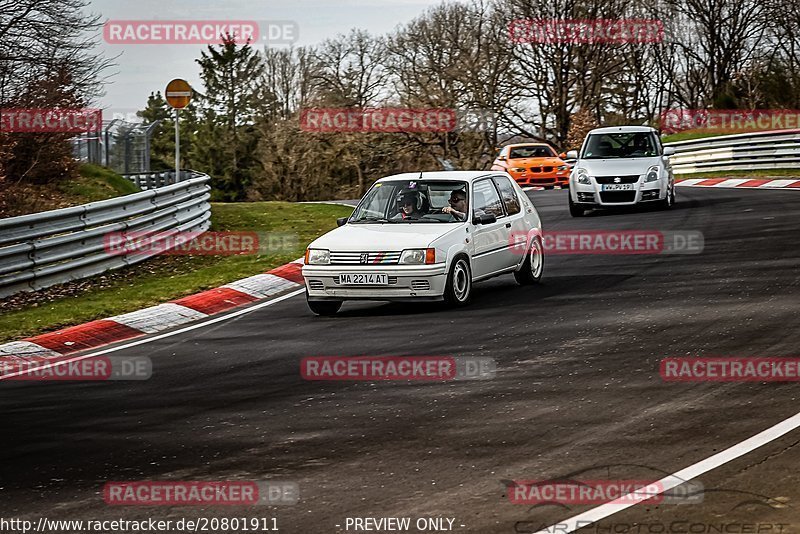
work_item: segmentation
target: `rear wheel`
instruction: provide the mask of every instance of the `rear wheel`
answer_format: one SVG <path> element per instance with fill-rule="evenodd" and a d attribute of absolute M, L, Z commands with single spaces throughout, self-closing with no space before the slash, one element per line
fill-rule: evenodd
<path fill-rule="evenodd" d="M 322 316 L 334 316 L 339 310 L 344 302 L 341 301 L 313 301 L 308 299 L 308 295 L 306 295 L 308 305 L 311 311 L 316 314 Z"/>
<path fill-rule="evenodd" d="M 470 266 L 467 258 L 463 256 L 455 258 L 449 272 L 445 288 L 444 298 L 447 303 L 452 306 L 463 306 L 469 303 L 471 296 L 472 283 Z"/>
<path fill-rule="evenodd" d="M 531 247 L 527 254 L 519 271 L 514 271 L 514 277 L 518 284 L 523 285 L 531 285 L 539 283 L 543 274 L 544 264 L 544 254 L 540 240 L 537 236 L 532 242 Z"/>
<path fill-rule="evenodd" d="M 569 209 L 571 217 L 579 217 L 583 216 L 584 212 L 584 208 L 581 207 L 573 202 L 570 195 L 569 200 Z"/>

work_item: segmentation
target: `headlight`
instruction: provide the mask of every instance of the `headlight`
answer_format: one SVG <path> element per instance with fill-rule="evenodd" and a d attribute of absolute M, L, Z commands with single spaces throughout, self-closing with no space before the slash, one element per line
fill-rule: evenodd
<path fill-rule="evenodd" d="M 560 171 L 564 171 L 568 169 L 569 167 L 566 165 L 561 165 L 563 166 L 558 166 L 557 170 Z"/>
<path fill-rule="evenodd" d="M 330 254 L 329 250 L 319 249 L 307 249 L 305 257 L 305 263 L 309 265 L 317 265 L 330 264 Z"/>
<path fill-rule="evenodd" d="M 512 168 L 511 170 L 515 172 L 525 172 L 526 169 L 524 168 Z"/>
<path fill-rule="evenodd" d="M 660 172 L 659 166 L 655 165 L 656 166 L 653 166 L 648 169 L 646 177 L 645 182 L 650 182 L 657 181 L 659 177 L 659 170 Z"/>
<path fill-rule="evenodd" d="M 431 264 L 435 263 L 435 248 L 428 248 L 426 249 L 412 249 L 404 250 L 399 261 L 400 264 Z"/>
<path fill-rule="evenodd" d="M 591 181 L 588 174 L 587 170 L 583 168 L 578 168 L 576 171 L 577 181 L 582 184 L 591 185 Z"/>

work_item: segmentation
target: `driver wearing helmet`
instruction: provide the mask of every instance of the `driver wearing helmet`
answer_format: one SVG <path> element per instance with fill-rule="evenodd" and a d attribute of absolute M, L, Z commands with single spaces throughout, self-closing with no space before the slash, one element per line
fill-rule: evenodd
<path fill-rule="evenodd" d="M 420 191 L 403 191 L 398 196 L 396 201 L 399 211 L 396 215 L 391 218 L 394 220 L 407 220 L 405 219 L 415 220 L 421 218 L 422 214 L 420 211 L 423 202 Z"/>

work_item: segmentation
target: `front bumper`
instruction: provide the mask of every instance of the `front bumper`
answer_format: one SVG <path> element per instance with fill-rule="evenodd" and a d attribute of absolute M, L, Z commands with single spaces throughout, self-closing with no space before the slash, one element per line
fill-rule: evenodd
<path fill-rule="evenodd" d="M 521 173 L 509 172 L 514 180 L 521 186 L 545 186 L 568 185 L 569 181 L 569 171 L 555 172 L 548 173 Z"/>
<path fill-rule="evenodd" d="M 410 300 L 442 300 L 446 282 L 446 263 L 429 265 L 305 265 L 302 270 L 309 300 Z M 387 275 L 389 284 L 384 286 L 354 285 L 339 285 L 339 274 L 380 273 Z"/>
<path fill-rule="evenodd" d="M 638 182 L 634 184 L 634 189 L 627 191 L 601 191 L 601 185 L 592 180 L 592 184 L 581 184 L 576 181 L 571 183 L 570 192 L 573 203 L 586 207 L 604 207 L 627 206 L 662 200 L 666 197 L 667 188 L 659 182 Z"/>

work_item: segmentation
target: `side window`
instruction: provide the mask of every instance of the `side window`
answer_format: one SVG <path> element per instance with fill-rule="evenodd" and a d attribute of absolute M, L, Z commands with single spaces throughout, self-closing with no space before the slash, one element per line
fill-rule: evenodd
<path fill-rule="evenodd" d="M 506 209 L 506 212 L 510 215 L 518 214 L 521 210 L 519 200 L 515 191 L 509 179 L 503 176 L 498 176 L 493 178 L 494 181 L 499 191 Z"/>
<path fill-rule="evenodd" d="M 501 200 L 491 180 L 485 179 L 474 183 L 473 189 L 474 191 L 473 206 L 473 214 L 478 213 L 493 213 L 498 218 L 505 216 Z"/>

